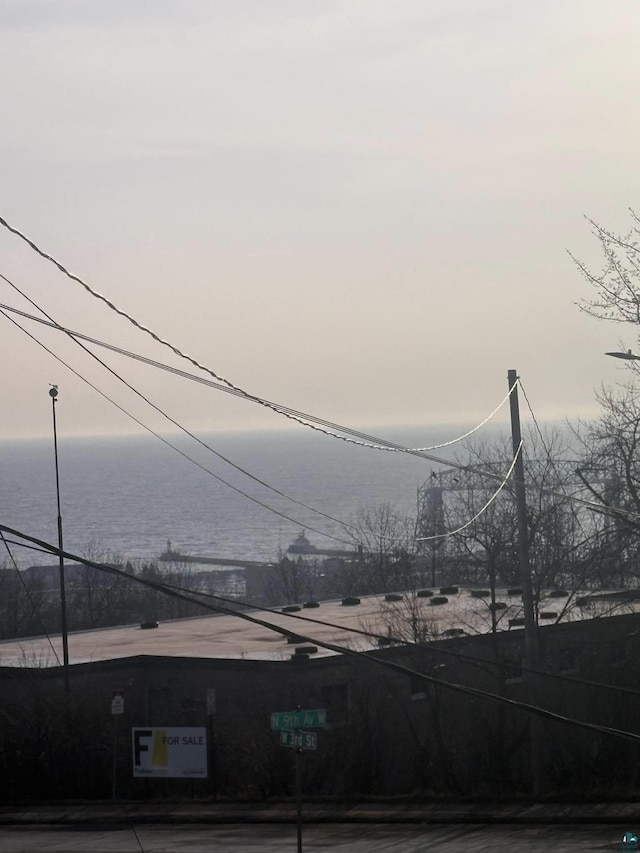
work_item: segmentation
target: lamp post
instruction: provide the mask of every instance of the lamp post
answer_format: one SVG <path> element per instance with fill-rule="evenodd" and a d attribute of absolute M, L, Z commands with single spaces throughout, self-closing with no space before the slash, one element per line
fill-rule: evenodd
<path fill-rule="evenodd" d="M 56 411 L 56 405 L 58 394 L 58 385 L 51 385 L 49 392 L 52 402 L 52 411 L 55 467 L 57 508 L 57 518 L 59 561 L 59 573 L 61 616 L 61 629 L 63 652 L 63 659 L 65 690 L 69 693 L 69 664 L 68 639 L 64 567 L 62 519 L 61 512 L 58 455 Z"/>
<path fill-rule="evenodd" d="M 624 352 L 611 351 L 613 352 L 606 352 L 605 355 L 612 357 L 618 358 L 623 360 L 636 361 L 640 360 L 640 355 L 635 354 L 630 349 Z"/>

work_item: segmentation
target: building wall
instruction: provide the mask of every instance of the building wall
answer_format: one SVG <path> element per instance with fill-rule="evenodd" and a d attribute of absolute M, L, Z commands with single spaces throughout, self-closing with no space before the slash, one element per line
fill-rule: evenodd
<path fill-rule="evenodd" d="M 318 750 L 304 753 L 306 793 L 338 797 L 421 793 L 426 796 L 527 794 L 533 782 L 532 765 L 538 763 L 548 793 L 615 795 L 636 791 L 640 753 L 636 743 L 557 722 L 531 723 L 531 715 L 518 708 L 478 696 L 465 695 L 445 685 L 462 685 L 542 707 L 570 718 L 636 733 L 640 716 L 639 670 L 640 616 L 630 615 L 547 627 L 540 630 L 544 674 L 532 675 L 522 671 L 523 631 L 453 639 L 417 646 L 387 647 L 373 653 L 294 661 L 262 661 L 151 657 L 137 657 L 72 666 L 67 700 L 61 669 L 0 669 L 0 774 L 5 800 L 59 796 L 107 797 L 111 796 L 113 747 L 117 743 L 117 794 L 129 797 L 185 796 L 274 797 L 293 793 L 293 752 L 279 745 L 279 735 L 269 729 L 271 711 L 325 707 L 329 726 L 318 731 Z M 208 780 L 138 780 L 131 777 L 130 727 L 143 726 L 208 726 L 210 736 L 212 774 Z M 124 690 L 125 714 L 115 718 L 109 713 L 114 690 Z M 216 714 L 207 717 L 207 691 L 216 689 Z M 603 688 L 601 684 L 626 688 L 627 693 Z M 438 683 L 420 678 L 421 672 Z"/>

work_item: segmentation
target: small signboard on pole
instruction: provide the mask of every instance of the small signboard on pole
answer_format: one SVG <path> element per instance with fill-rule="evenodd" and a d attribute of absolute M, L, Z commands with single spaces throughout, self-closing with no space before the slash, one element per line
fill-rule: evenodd
<path fill-rule="evenodd" d="M 124 713 L 124 690 L 115 690 L 112 695 L 111 708 L 111 715 L 120 715 Z"/>
<path fill-rule="evenodd" d="M 118 755 L 118 717 L 124 713 L 124 689 L 113 690 L 111 702 L 111 712 L 113 724 L 113 744 L 112 767 L 112 796 L 115 801 L 117 792 L 117 777 Z"/>
<path fill-rule="evenodd" d="M 212 716 L 216 714 L 216 692 L 215 688 L 209 688 L 206 693 L 206 710 L 207 716 Z"/>
<path fill-rule="evenodd" d="M 271 729 L 275 731 L 290 730 L 294 730 L 306 728 L 322 728 L 326 726 L 326 709 L 311 709 L 309 710 L 300 710 L 280 712 L 273 712 L 270 717 Z"/>
<path fill-rule="evenodd" d="M 306 750 L 317 750 L 317 736 L 315 732 L 299 731 L 289 731 L 285 730 L 280 732 L 280 741 L 282 746 Z"/>

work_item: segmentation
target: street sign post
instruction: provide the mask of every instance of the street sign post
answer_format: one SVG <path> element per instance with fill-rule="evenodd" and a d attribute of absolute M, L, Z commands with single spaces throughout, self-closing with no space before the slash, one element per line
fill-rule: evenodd
<path fill-rule="evenodd" d="M 317 736 L 315 732 L 301 731 L 305 729 L 326 727 L 326 709 L 311 709 L 303 710 L 299 708 L 294 711 L 273 712 L 270 717 L 271 730 L 280 732 L 280 741 L 281 745 L 295 750 L 295 763 L 297 815 L 297 853 L 302 853 L 302 777 L 301 756 L 302 750 L 317 750 Z"/>
<path fill-rule="evenodd" d="M 124 713 L 124 690 L 120 689 L 112 691 L 111 712 L 113 723 L 113 745 L 112 768 L 112 797 L 115 801 L 117 792 L 117 767 L 118 761 L 117 757 L 118 747 L 118 726 L 117 724 L 119 716 Z"/>
<path fill-rule="evenodd" d="M 315 732 L 295 731 L 280 731 L 280 744 L 286 747 L 295 748 L 306 750 L 317 750 L 317 736 Z"/>
<path fill-rule="evenodd" d="M 279 731 L 294 730 L 308 728 L 322 728 L 326 726 L 326 709 L 313 709 L 311 710 L 298 710 L 272 713 L 270 719 L 272 730 Z"/>

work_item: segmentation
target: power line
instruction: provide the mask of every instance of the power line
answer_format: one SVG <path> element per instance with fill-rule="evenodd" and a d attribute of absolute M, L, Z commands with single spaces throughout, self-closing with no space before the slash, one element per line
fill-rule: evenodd
<path fill-rule="evenodd" d="M 420 542 L 446 538 L 453 536 L 463 531 L 476 521 L 489 507 L 497 498 L 507 484 L 512 474 L 520 453 L 522 452 L 523 443 L 521 440 L 516 452 L 509 468 L 499 487 L 476 514 L 468 521 L 454 530 L 449 531 L 424 537 L 415 537 L 414 541 Z"/>
<path fill-rule="evenodd" d="M 0 312 L 8 319 L 84 381 L 125 414 L 151 433 L 189 460 L 213 476 L 218 476 L 184 453 L 149 428 L 112 400 L 69 366 L 21 326 L 6 315 L 4 311 L 16 313 L 26 318 L 64 332 L 73 339 L 78 338 L 183 377 L 228 393 L 232 393 L 248 399 L 244 393 L 172 367 L 64 327 L 52 320 L 47 321 L 6 305 L 0 303 Z M 473 473 L 496 480 L 501 481 L 500 475 L 488 470 L 443 459 L 429 455 L 422 449 L 413 449 L 394 444 L 374 436 L 370 436 L 330 422 L 317 419 L 320 423 L 325 424 L 335 429 L 343 430 L 386 446 L 378 448 L 369 443 L 353 442 L 373 449 L 385 449 L 394 450 L 430 460 L 467 473 Z M 292 501 L 337 523 L 346 528 L 358 530 L 356 526 L 342 520 L 337 519 L 321 511 L 307 505 L 266 484 L 258 478 L 240 468 L 243 473 L 270 489 Z M 602 506 L 574 495 L 569 495 L 564 491 L 560 494 L 554 490 L 542 488 L 540 493 L 579 503 L 588 507 L 606 513 Z M 477 515 L 464 525 L 454 531 L 420 539 L 415 541 L 423 541 L 452 535 L 463 530 L 475 521 L 492 502 L 505 485 L 504 479 L 495 494 Z M 216 455 L 221 455 L 215 451 L 180 425 L 129 385 L 133 390 L 182 430 L 209 449 Z M 640 520 L 640 516 L 618 508 L 607 508 L 611 514 L 618 514 L 634 520 Z M 0 273 L 0 277 L 38 309 L 43 311 L 11 281 L 7 277 Z M 348 541 L 316 530 L 309 526 L 296 521 L 295 523 L 306 527 L 316 533 L 346 544 L 352 544 Z M 93 357 L 115 376 L 128 385 L 128 383 L 89 350 L 82 347 L 89 354 Z M 517 385 L 523 386 L 519 377 L 508 394 L 497 408 L 501 407 Z M 289 410 L 297 415 L 311 419 L 315 417 L 295 410 Z M 532 414 L 531 405 L 525 392 L 525 398 Z M 222 458 L 234 467 L 238 466 L 221 456 Z M 268 404 L 283 409 L 280 404 Z M 540 434 L 540 430 L 534 415 L 534 420 Z M 244 492 L 239 492 L 251 500 Z M 287 520 L 291 520 L 286 516 L 282 516 Z M 548 456 L 550 451 L 546 448 Z M 225 480 L 221 481 L 228 485 Z M 342 436 L 332 436 L 338 438 Z"/>
<path fill-rule="evenodd" d="M 258 402 L 281 413 L 286 413 L 296 420 L 303 419 L 367 440 L 362 442 L 350 442 L 370 449 L 383 450 L 404 453 L 466 472 L 479 474 L 501 482 L 501 477 L 493 472 L 433 456 L 428 453 L 429 448 L 408 448 L 402 445 L 352 429 L 247 393 L 233 385 L 223 385 L 189 373 L 78 332 L 66 328 L 53 321 L 49 322 L 7 305 L 0 304 L 0 309 L 19 314 L 26 318 L 64 332 L 72 338 L 78 338 L 182 377 L 246 399 L 254 402 Z M 504 404 L 520 381 L 518 378 L 510 391 L 489 416 L 480 424 L 460 437 L 437 447 L 447 446 L 467 437 L 488 421 Z M 0 277 L 28 299 L 13 282 L 0 273 Z M 351 441 L 343 436 L 320 430 L 323 434 L 342 440 Z M 6 224 L 0 216 L 0 224 Z M 302 424 L 310 427 L 310 422 Z"/>
<path fill-rule="evenodd" d="M 147 334 L 158 343 L 168 348 L 178 356 L 246 398 L 297 422 L 301 425 L 345 441 L 358 444 L 350 439 L 327 431 L 288 409 L 251 394 L 197 361 L 196 359 L 182 351 L 169 341 L 162 338 L 154 331 L 117 306 L 105 296 L 94 289 L 82 279 L 71 272 L 52 256 L 42 250 L 24 234 L 9 224 L 4 218 L 0 217 L 0 224 L 17 236 L 39 255 L 50 262 L 69 279 L 78 283 L 93 297 L 103 302 L 113 311 Z M 499 410 L 511 393 L 512 389 L 509 394 L 489 416 L 477 427 L 454 441 L 460 441 L 481 427 Z M 387 450 L 400 450 L 391 443 L 386 442 L 381 446 L 370 449 Z M 416 449 L 419 452 L 445 446 L 456 442 L 451 442 L 431 448 Z M 407 452 L 406 448 L 401 452 Z"/>
<path fill-rule="evenodd" d="M 310 637 L 302 638 L 330 651 L 356 658 L 360 662 L 381 666 L 412 678 L 420 679 L 427 683 L 469 696 L 490 700 L 524 711 L 533 715 L 601 734 L 605 734 L 640 743 L 640 735 L 611 727 L 577 720 L 548 710 L 544 708 L 512 699 L 480 689 L 447 681 L 412 669 L 405 665 L 379 658 L 368 653 L 364 655 L 351 649 Z M 16 530 L 0 524 L 0 530 L 38 545 L 53 554 L 61 555 L 67 559 L 87 565 L 101 571 L 127 577 L 140 584 L 180 599 L 198 604 L 205 609 L 233 616 L 279 633 L 297 637 L 301 635 L 262 619 L 259 619 L 241 611 L 235 611 L 220 605 L 212 605 L 167 588 L 161 583 L 148 579 L 136 577 L 116 568 L 85 559 Z"/>
<path fill-rule="evenodd" d="M 280 496 L 285 498 L 342 526 L 360 532 L 356 525 L 342 521 L 326 513 L 297 500 L 279 490 L 232 462 L 226 457 L 216 451 L 208 444 L 200 439 L 153 403 L 133 386 L 78 340 L 76 338 L 76 333 L 61 326 L 43 309 L 28 296 L 13 282 L 4 275 L 0 273 L 0 277 L 47 318 L 47 321 L 34 317 L 23 312 L 16 312 L 28 318 L 45 324 L 50 327 L 62 331 L 115 377 L 153 408 L 186 434 L 219 458 L 240 472 L 257 482 L 261 485 L 273 491 Z M 513 468 L 513 463 L 506 479 L 501 483 L 496 493 L 479 512 L 469 521 L 454 531 L 436 536 L 432 537 L 425 537 L 428 539 L 439 538 L 443 536 L 449 536 L 462 531 L 469 526 L 484 512 L 497 496 L 504 486 Z M 4 310 L 5 306 L 0 305 L 0 312 L 15 325 L 27 334 L 49 352 L 54 354 L 32 335 L 25 330 L 21 325 L 7 315 Z M 83 339 L 100 345 L 127 355 L 133 355 L 119 348 L 96 340 L 84 335 L 79 335 Z M 347 544 L 352 544 L 348 541 L 316 530 L 308 525 L 305 525 L 311 530 L 319 534 Z M 394 537 L 385 537 L 385 541 L 399 541 Z M 498 408 L 504 404 L 512 391 L 510 390 L 509 394 L 505 397 Z M 465 437 L 476 431 L 480 427 L 477 427 L 465 434 Z M 199 465 L 201 468 L 215 477 L 217 476 L 204 467 Z M 131 417 L 126 410 L 119 406 L 117 407 L 126 414 Z M 181 454 L 189 460 L 195 462 L 192 458 L 183 453 Z M 60 359 L 57 359 L 69 369 L 72 368 Z M 169 442 L 165 442 L 172 448 L 181 452 Z M 224 480 L 217 477 L 223 484 L 230 485 Z M 98 390 L 92 383 L 88 383 L 94 390 Z M 140 360 L 147 360 L 140 356 L 134 356 Z M 103 394 L 104 397 L 113 403 L 111 399 Z M 152 434 L 158 437 L 157 433 L 151 430 Z M 137 423 L 141 423 L 138 419 L 133 418 Z M 246 493 L 240 491 L 240 494 L 246 496 Z M 82 378 L 76 371 L 72 371 Z M 265 506 L 263 503 L 259 502 L 261 506 Z M 162 365 L 163 369 L 168 366 Z M 455 442 L 448 442 L 449 445 Z M 286 515 L 287 520 L 291 520 Z M 425 541 L 422 539 L 415 541 Z"/>
<path fill-rule="evenodd" d="M 316 529 L 277 510 L 230 483 L 185 453 L 130 413 L 89 381 L 8 315 L 0 308 L 1 314 L 90 387 L 118 409 L 172 449 L 220 482 L 246 498 L 288 521 L 308 529 L 320 535 L 345 544 L 351 544 L 350 541 Z M 357 528 L 349 523 L 335 518 L 302 502 L 271 486 L 222 455 L 181 425 L 153 403 L 77 340 L 76 343 L 130 389 L 177 427 L 223 461 L 250 478 L 279 495 L 303 507 L 345 527 Z"/>
<path fill-rule="evenodd" d="M 32 596 L 19 569 L 10 547 L 11 542 L 5 538 L 4 532 L 0 529 L 0 537 L 4 545 L 10 560 L 16 572 L 34 613 L 46 638 L 59 666 L 62 665 L 59 657 L 53 644 L 50 636 L 46 629 L 39 610 L 36 606 Z"/>
<path fill-rule="evenodd" d="M 79 332 L 30 314 L 17 308 L 0 303 L 0 308 L 74 337 L 112 351 L 129 358 L 189 380 L 241 398 L 251 402 L 258 400 L 275 408 L 280 412 L 292 414 L 311 423 L 316 423 L 345 434 L 366 439 L 368 441 L 354 441 L 350 443 L 370 449 L 402 453 L 418 454 L 451 446 L 464 440 L 488 423 L 509 399 L 510 391 L 488 416 L 478 424 L 460 436 L 445 442 L 427 447 L 409 448 L 350 428 L 263 398 L 255 396 L 250 397 L 233 387 L 199 376 Z M 321 431 L 330 437 L 345 440 L 342 435 Z M 0 278 L 17 289 L 16 285 L 0 272 Z"/>
<path fill-rule="evenodd" d="M 38 247 L 31 239 L 0 217 L 0 224 L 23 241 L 42 258 L 50 262 L 69 279 L 78 283 L 93 297 L 103 302 L 113 311 L 127 320 L 138 329 L 144 332 L 157 342 L 173 351 L 179 357 L 188 361 L 196 367 L 243 396 L 307 427 L 345 441 L 351 441 L 351 439 L 328 432 L 295 414 L 288 412 L 284 408 L 251 394 L 197 361 L 163 338 L 117 306 L 105 296 L 94 289 L 78 276 L 72 273 L 61 263 Z M 469 466 L 463 466 L 443 460 L 420 451 L 415 451 L 395 445 L 391 442 L 384 442 L 384 447 L 400 449 L 404 452 L 412 453 L 436 462 L 465 470 L 470 470 Z M 617 508 L 608 508 L 609 512 L 639 521 L 640 515 Z M 592 502 L 573 496 L 573 500 L 588 506 L 596 504 Z M 551 494 L 557 494 L 555 491 L 545 490 Z M 513 385 L 511 392 L 517 386 Z"/>
<path fill-rule="evenodd" d="M 75 374 L 125 414 L 172 449 L 204 471 L 239 493 L 243 496 L 285 519 L 299 525 L 304 526 L 318 534 L 342 543 L 352 545 L 350 541 L 317 530 L 309 525 L 293 519 L 267 505 L 243 491 L 238 489 L 205 467 L 147 426 L 110 398 L 82 376 L 26 330 L 19 324 L 0 310 L 4 316 Z M 127 386 L 186 433 L 223 460 L 246 475 L 280 495 L 347 528 L 358 530 L 356 526 L 338 519 L 299 501 L 273 487 L 236 465 L 199 439 L 167 415 L 133 387 L 83 345 L 76 341 L 84 350 Z M 1 304 L 0 309 L 8 310 L 64 332 L 73 339 L 77 336 L 85 340 L 144 361 L 150 360 L 81 334 L 62 327 L 49 317 L 49 322 Z M 493 502 L 506 485 L 513 467 L 513 462 L 511 467 L 495 493 L 475 515 L 467 522 L 454 530 L 428 537 L 419 537 L 414 541 L 424 541 L 448 537 L 461 532 L 472 524 Z M 523 388 L 526 400 L 549 459 L 555 467 L 548 448 L 534 414 L 526 392 Z M 493 478 L 498 478 L 496 474 L 469 466 L 463 466 L 450 463 L 450 467 L 455 467 L 468 471 L 474 471 Z M 562 485 L 562 496 L 563 500 L 576 501 L 595 509 L 592 503 L 566 493 Z M 4 280 L 39 310 L 43 310 L 6 277 L 0 273 L 0 277 Z M 182 374 L 188 377 L 208 384 L 212 384 L 207 380 L 188 374 Z M 542 492 L 558 497 L 558 493 L 544 488 Z M 158 366 L 168 370 L 175 370 L 165 365 L 154 362 L 154 366 Z M 386 537 L 386 541 L 398 541 L 393 537 Z M 224 390 L 230 390 L 222 386 L 217 386 Z M 518 383 L 522 386 L 521 380 L 517 379 Z M 600 504 L 597 509 L 601 510 Z"/>
<path fill-rule="evenodd" d="M 585 530 L 575 505 L 571 500 L 571 496 L 567 491 L 555 460 L 553 458 L 544 435 L 541 429 L 522 381 L 520 385 L 532 419 L 538 436 L 546 454 L 546 460 L 551 467 L 554 473 L 562 491 L 569 503 L 571 514 L 577 524 L 584 539 L 584 543 L 589 542 L 590 537 Z M 560 619 L 568 606 L 568 604 L 561 610 Z"/>
<path fill-rule="evenodd" d="M 54 322 L 49 322 L 7 305 L 0 304 L 0 309 L 18 314 L 26 318 L 64 332 L 74 338 L 78 338 L 163 370 L 224 392 L 233 394 L 254 402 L 261 402 L 268 406 L 290 414 L 366 440 L 352 443 L 372 449 L 388 450 L 407 454 L 468 473 L 473 473 L 500 482 L 502 477 L 492 471 L 475 466 L 459 463 L 454 460 L 447 460 L 429 454 L 426 449 L 411 448 L 334 423 L 300 411 L 247 394 L 233 386 L 229 387 L 181 370 L 59 325 Z M 561 495 L 553 490 L 545 489 L 541 492 L 557 497 L 561 496 L 590 507 L 602 509 L 599 505 L 572 495 Z M 611 513 L 616 513 L 640 520 L 640 516 L 620 509 L 609 508 Z M 348 440 L 340 436 L 320 430 L 324 434 L 343 440 Z M 9 279 L 0 273 L 0 277 L 12 286 L 17 287 Z M 522 382 L 518 377 L 510 393 Z M 501 407 L 509 396 L 508 394 L 494 411 L 494 413 Z M 345 522 L 339 521 L 343 525 L 348 526 Z"/>
<path fill-rule="evenodd" d="M 105 296 L 94 289 L 78 276 L 72 273 L 63 265 L 52 256 L 42 250 L 24 234 L 9 224 L 4 218 L 0 217 L 0 224 L 17 236 L 39 255 L 46 260 L 50 261 L 55 267 L 71 280 L 81 285 L 90 295 L 106 304 L 113 311 L 128 321 L 138 329 L 144 332 L 159 344 L 168 348 L 175 354 L 209 375 L 214 379 L 223 383 L 246 398 L 251 400 L 289 418 L 314 429 L 316 428 L 294 415 L 285 412 L 278 407 L 261 398 L 254 396 L 204 365 L 200 364 L 195 358 L 183 352 L 178 348 L 138 321 L 131 315 L 119 308 Z"/>
<path fill-rule="evenodd" d="M 284 612 L 280 609 L 259 605 L 237 598 L 230 598 L 164 581 L 161 585 L 167 590 L 172 590 L 201 598 L 219 602 L 223 604 L 281 616 L 287 619 L 339 630 L 344 633 L 357 635 L 369 639 L 380 640 L 409 649 L 413 648 L 422 649 L 423 644 L 401 638 L 388 633 L 382 634 L 373 631 L 346 625 L 291 612 Z M 632 688 L 598 682 L 564 674 L 528 667 L 523 664 L 519 668 L 523 672 L 572 684 L 606 690 L 624 695 L 640 696 L 640 691 Z M 429 643 L 428 652 L 476 665 L 488 666 L 504 670 L 512 669 L 513 664 L 505 661 L 474 656 L 462 651 L 443 648 L 439 639 L 435 638 Z M 5 542 L 40 553 L 51 555 L 51 549 L 29 544 L 16 540 L 6 539 L 0 529 L 0 535 Z M 127 579 L 133 580 L 137 577 L 125 572 Z M 298 632 L 296 636 L 303 637 Z"/>
<path fill-rule="evenodd" d="M 14 307 L 0 303 L 0 308 L 79 339 L 110 350 L 124 356 L 175 375 L 252 402 L 259 400 L 268 405 L 276 408 L 280 412 L 285 412 L 305 420 L 346 434 L 367 440 L 349 442 L 370 449 L 419 455 L 432 450 L 451 446 L 467 438 L 489 422 L 510 397 L 511 390 L 487 417 L 477 425 L 460 436 L 446 442 L 428 447 L 410 448 L 389 441 L 321 418 L 289 407 L 282 404 L 269 401 L 262 397 L 253 396 L 249 397 L 237 389 L 177 368 L 68 328 L 57 323 L 40 318 Z M 0 273 L 0 277 L 23 296 L 25 296 L 10 279 Z M 320 431 L 331 437 L 346 441 L 343 436 L 328 432 Z"/>
<path fill-rule="evenodd" d="M 256 605 L 236 598 L 232 599 L 200 590 L 195 590 L 164 582 L 167 587 L 231 605 L 240 606 L 253 610 L 285 616 L 290 619 L 332 628 L 371 639 L 382 640 L 407 648 L 418 647 L 422 645 L 387 634 L 382 634 L 372 631 L 339 624 L 291 612 L 285 612 L 273 608 Z M 523 665 L 519 668 L 524 672 L 581 685 L 618 692 L 627 695 L 640 696 L 640 690 L 602 683 L 528 667 Z M 440 648 L 438 639 L 434 639 L 429 646 L 429 651 L 470 663 L 490 666 L 502 669 L 512 669 L 512 664 L 503 661 L 480 658 L 463 652 Z"/>
<path fill-rule="evenodd" d="M 5 312 L 6 306 L 0 304 L 0 314 L 19 329 L 75 375 L 136 423 L 176 452 L 208 474 L 243 496 L 283 518 L 322 536 L 344 544 L 353 545 L 351 541 L 316 529 L 308 524 L 295 520 L 236 487 L 184 452 L 117 403 L 67 363 Z M 185 433 L 232 467 L 279 495 L 342 526 L 353 530 L 359 533 L 363 532 L 357 526 L 339 519 L 299 501 L 274 487 L 232 462 L 178 423 L 88 349 L 79 342 L 75 341 L 83 349 L 130 389 Z M 495 500 L 506 484 L 515 465 L 515 459 L 506 476 L 495 493 L 475 516 L 466 523 L 455 530 L 433 536 L 416 539 L 413 541 L 423 541 L 455 535 L 470 526 Z M 50 318 L 48 322 L 26 314 L 29 318 L 66 332 L 73 340 L 76 333 L 61 327 Z M 0 277 L 6 281 L 39 310 L 49 316 L 13 283 L 0 273 Z M 382 536 L 385 542 L 405 541 L 396 537 Z M 103 344 L 112 350 L 111 345 Z M 15 313 L 25 314 L 17 310 Z"/>

